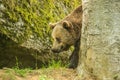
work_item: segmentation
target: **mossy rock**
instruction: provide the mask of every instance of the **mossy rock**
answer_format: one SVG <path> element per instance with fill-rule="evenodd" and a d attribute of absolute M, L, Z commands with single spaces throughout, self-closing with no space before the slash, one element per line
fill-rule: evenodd
<path fill-rule="evenodd" d="M 35 68 L 37 63 L 38 68 L 39 67 L 40 67 L 44 64 L 46 64 L 50 62 L 50 60 L 54 59 L 55 60 L 62 60 L 64 64 L 68 59 L 68 56 L 71 54 L 68 54 L 71 51 L 65 52 L 66 54 L 61 54 L 58 56 L 57 56 L 50 51 L 52 41 L 51 36 L 51 31 L 48 25 L 51 22 L 55 22 L 61 19 L 71 12 L 73 9 L 79 5 L 81 0 L 77 0 L 73 1 L 69 0 L 65 0 L 61 1 L 57 0 L 41 0 L 43 1 L 35 0 L 1 0 L 0 3 L 0 68 L 5 67 L 12 67 L 16 65 L 16 58 L 18 58 L 20 68 L 21 67 L 30 67 Z"/>

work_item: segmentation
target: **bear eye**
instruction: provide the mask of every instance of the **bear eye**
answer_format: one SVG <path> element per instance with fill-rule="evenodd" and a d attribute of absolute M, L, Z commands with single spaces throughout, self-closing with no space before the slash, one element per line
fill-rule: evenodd
<path fill-rule="evenodd" d="M 60 43 L 61 41 L 61 39 L 60 38 L 56 38 L 57 42 Z"/>

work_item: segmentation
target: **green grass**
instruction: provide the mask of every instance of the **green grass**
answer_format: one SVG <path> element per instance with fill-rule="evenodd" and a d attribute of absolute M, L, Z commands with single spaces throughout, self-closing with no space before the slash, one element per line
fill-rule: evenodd
<path fill-rule="evenodd" d="M 68 66 L 64 63 L 65 64 L 61 63 L 64 62 L 60 60 L 54 61 L 56 60 L 52 60 L 50 61 L 49 61 L 47 65 L 45 64 L 42 65 L 42 69 L 51 68 L 56 69 L 60 68 L 64 68 Z"/>
<path fill-rule="evenodd" d="M 32 69 L 30 68 L 21 69 L 19 66 L 19 61 L 17 57 L 15 55 L 16 64 L 12 69 L 14 70 L 15 74 L 19 75 L 17 76 L 25 77 L 27 74 L 28 73 L 32 71 Z M 9 70 L 8 72 L 10 72 Z"/>
<path fill-rule="evenodd" d="M 51 78 L 50 78 L 45 75 L 40 75 L 39 78 L 39 80 L 55 80 Z"/>
<path fill-rule="evenodd" d="M 53 60 L 49 63 L 48 68 L 57 68 L 64 67 L 62 65 L 62 61 L 57 61 Z"/>
<path fill-rule="evenodd" d="M 15 68 L 13 69 L 18 76 L 24 77 L 29 73 L 33 71 L 29 68 L 23 69 L 19 69 Z"/>

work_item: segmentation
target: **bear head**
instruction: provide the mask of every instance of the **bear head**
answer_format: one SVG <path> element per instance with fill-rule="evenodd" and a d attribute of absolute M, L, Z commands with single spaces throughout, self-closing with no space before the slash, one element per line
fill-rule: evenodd
<path fill-rule="evenodd" d="M 54 41 L 53 42 L 52 51 L 58 53 L 69 49 L 70 46 L 74 44 L 75 41 L 74 36 L 75 32 L 74 31 L 73 26 L 71 22 L 64 20 L 66 21 L 62 21 L 57 23 L 51 23 L 49 24 L 52 29 L 53 29 L 52 33 L 52 37 Z"/>

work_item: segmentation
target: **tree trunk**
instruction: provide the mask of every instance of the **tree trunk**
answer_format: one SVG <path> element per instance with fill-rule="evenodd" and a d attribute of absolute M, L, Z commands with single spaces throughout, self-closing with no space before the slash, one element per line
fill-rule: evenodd
<path fill-rule="evenodd" d="M 80 55 L 81 59 L 79 61 L 78 71 L 81 76 L 82 74 L 83 80 L 120 80 L 120 0 L 82 0 L 83 2 L 83 23 L 81 41 L 81 48 Z"/>

